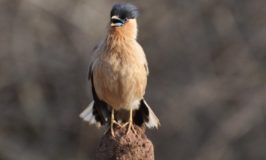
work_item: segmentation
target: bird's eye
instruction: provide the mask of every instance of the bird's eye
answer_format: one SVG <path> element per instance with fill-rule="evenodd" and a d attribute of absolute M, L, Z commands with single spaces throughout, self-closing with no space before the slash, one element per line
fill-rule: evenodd
<path fill-rule="evenodd" d="M 128 18 L 124 18 L 124 21 L 127 22 L 128 20 Z"/>

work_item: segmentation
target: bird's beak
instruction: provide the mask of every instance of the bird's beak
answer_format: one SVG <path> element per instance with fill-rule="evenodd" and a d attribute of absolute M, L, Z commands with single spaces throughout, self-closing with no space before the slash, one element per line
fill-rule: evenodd
<path fill-rule="evenodd" d="M 124 25 L 125 21 L 121 19 L 117 16 L 112 16 L 111 19 L 111 27 L 120 27 Z"/>

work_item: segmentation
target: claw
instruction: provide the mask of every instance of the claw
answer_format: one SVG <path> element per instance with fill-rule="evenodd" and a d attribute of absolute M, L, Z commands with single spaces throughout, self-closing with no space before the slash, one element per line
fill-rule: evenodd
<path fill-rule="evenodd" d="M 131 107 L 129 117 L 129 121 L 123 125 L 123 127 L 127 126 L 128 125 L 127 131 L 126 134 L 127 136 L 131 129 L 132 129 L 133 133 L 136 134 L 137 134 L 136 130 L 134 129 L 133 122 L 133 111 Z"/>
<path fill-rule="evenodd" d="M 111 133 L 112 137 L 115 137 L 114 130 L 114 125 L 116 125 L 121 128 L 124 126 L 122 125 L 115 120 L 114 115 L 114 109 L 112 109 L 111 118 L 111 126 L 110 124 Z"/>
<path fill-rule="evenodd" d="M 114 115 L 114 109 L 112 109 L 111 118 L 111 126 L 110 124 L 111 133 L 112 137 L 115 137 L 114 130 L 114 124 L 120 127 L 121 128 L 123 128 L 127 126 L 126 136 L 127 135 L 128 135 L 130 131 L 131 130 L 132 130 L 134 134 L 138 134 L 137 133 L 134 127 L 133 122 L 133 111 L 131 108 L 129 114 L 129 118 L 128 122 L 127 122 L 122 125 L 115 120 Z"/>

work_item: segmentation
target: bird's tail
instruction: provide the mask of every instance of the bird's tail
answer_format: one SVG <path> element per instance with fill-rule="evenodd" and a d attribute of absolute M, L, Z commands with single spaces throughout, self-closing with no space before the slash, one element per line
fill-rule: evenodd
<path fill-rule="evenodd" d="M 157 128 L 161 125 L 160 124 L 159 120 L 150 107 L 144 99 L 142 99 L 140 103 L 140 107 L 139 108 L 136 112 L 134 118 L 134 123 L 140 126 L 144 123 L 148 128 Z"/>
<path fill-rule="evenodd" d="M 84 109 L 80 115 L 80 119 L 81 118 L 85 121 L 89 122 L 89 124 L 95 124 L 96 122 L 95 116 L 93 115 L 93 111 L 94 101 L 92 101 L 85 109 L 85 111 Z"/>
<path fill-rule="evenodd" d="M 85 110 L 84 109 L 80 115 L 80 119 L 81 118 L 85 121 L 89 122 L 89 124 L 96 124 L 97 127 L 101 127 L 100 126 L 105 124 L 108 120 L 108 114 L 110 114 L 107 109 L 106 105 L 104 103 L 96 101 L 92 101 L 87 107 Z M 96 106 L 98 107 L 95 107 Z"/>

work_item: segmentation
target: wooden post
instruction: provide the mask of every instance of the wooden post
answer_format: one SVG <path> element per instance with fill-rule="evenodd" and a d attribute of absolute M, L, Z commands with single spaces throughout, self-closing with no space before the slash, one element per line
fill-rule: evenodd
<path fill-rule="evenodd" d="M 122 128 L 116 127 L 114 129 L 115 137 L 112 137 L 110 131 L 109 131 L 102 137 L 99 145 L 96 152 L 96 160 L 154 160 L 154 150 L 152 142 L 149 140 L 145 134 L 145 129 L 139 127 L 135 125 L 134 126 L 134 127 L 136 131 L 136 133 L 135 133 L 131 131 L 126 135 L 126 133 L 127 127 Z"/>

